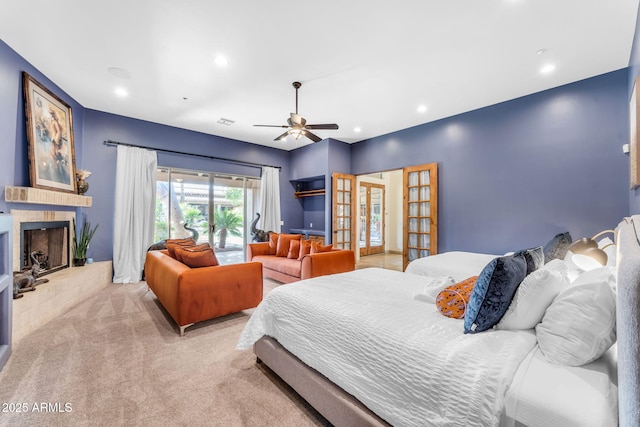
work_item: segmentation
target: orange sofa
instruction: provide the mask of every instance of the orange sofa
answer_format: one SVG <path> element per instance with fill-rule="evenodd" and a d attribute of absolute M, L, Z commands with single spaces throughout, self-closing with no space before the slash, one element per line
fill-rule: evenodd
<path fill-rule="evenodd" d="M 146 253 L 145 274 L 147 283 L 162 305 L 179 326 L 181 337 L 186 328 L 198 322 L 256 307 L 263 298 L 263 286 L 262 265 L 257 262 L 192 268 L 175 259 L 169 255 L 167 250 L 153 250 Z"/>
<path fill-rule="evenodd" d="M 269 242 L 263 242 L 259 243 L 251 243 L 247 244 L 246 252 L 248 261 L 256 261 L 262 263 L 263 273 L 264 276 L 278 281 L 284 283 L 289 283 L 300 280 L 314 277 L 350 271 L 355 270 L 355 256 L 353 251 L 349 250 L 335 249 L 325 252 L 304 255 L 301 260 L 270 254 L 270 247 Z"/>

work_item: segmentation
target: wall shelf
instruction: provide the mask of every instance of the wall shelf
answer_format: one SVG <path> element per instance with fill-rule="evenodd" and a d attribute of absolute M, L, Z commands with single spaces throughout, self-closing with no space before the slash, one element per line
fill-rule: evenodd
<path fill-rule="evenodd" d="M 312 190 L 300 191 L 294 192 L 294 196 L 296 199 L 299 198 L 315 196 L 325 195 L 325 189 L 315 189 L 317 190 Z"/>
<path fill-rule="evenodd" d="M 79 195 L 78 194 L 47 190 L 38 188 L 30 187 L 5 186 L 5 201 L 10 202 L 43 204 L 65 206 L 88 207 L 92 207 L 92 197 Z"/>

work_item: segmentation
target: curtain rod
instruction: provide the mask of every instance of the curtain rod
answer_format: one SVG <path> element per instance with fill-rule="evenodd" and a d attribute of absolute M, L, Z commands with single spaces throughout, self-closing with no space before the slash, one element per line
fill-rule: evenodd
<path fill-rule="evenodd" d="M 157 151 L 174 154 L 192 156 L 199 157 L 221 161 L 245 166 L 254 167 L 271 167 L 276 168 L 280 170 L 282 168 L 279 166 L 275 166 L 250 162 L 231 159 L 207 155 L 184 152 L 172 150 L 150 147 L 120 142 L 109 140 L 103 142 L 103 145 L 108 146 L 115 146 L 120 145 L 124 146 L 142 148 Z"/>

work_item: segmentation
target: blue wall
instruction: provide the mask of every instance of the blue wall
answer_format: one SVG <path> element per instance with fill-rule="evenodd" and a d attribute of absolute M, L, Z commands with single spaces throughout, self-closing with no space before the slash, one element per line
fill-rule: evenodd
<path fill-rule="evenodd" d="M 628 157 L 621 151 L 628 138 L 627 69 L 611 73 L 434 122 L 364 141 L 351 146 L 352 173 L 357 174 L 396 169 L 408 165 L 437 162 L 439 167 L 439 251 L 463 250 L 499 253 L 545 243 L 557 232 L 569 230 L 574 238 L 590 236 L 603 229 L 615 227 L 628 212 Z"/>
<path fill-rule="evenodd" d="M 95 252 L 94 259 L 110 259 L 112 246 L 116 155 L 116 148 L 104 146 L 102 141 L 111 140 L 150 147 L 212 156 L 281 167 L 280 179 L 281 195 L 283 200 L 293 199 L 293 190 L 288 182 L 289 170 L 289 152 L 243 142 L 110 114 L 87 109 L 86 114 L 84 140 L 84 167 L 92 171 L 89 194 L 93 195 L 93 206 L 87 214 L 91 216 L 92 223 L 100 223 L 101 235 L 94 238 L 91 248 Z M 260 167 L 244 166 L 203 158 L 158 152 L 158 165 L 163 166 L 258 177 L 261 173 Z M 286 224 L 296 221 L 299 215 L 298 210 L 288 208 L 291 204 L 283 203 L 281 215 Z"/>
<path fill-rule="evenodd" d="M 77 160 L 82 158 L 82 130 L 84 126 L 84 115 L 85 109 L 50 80 L 0 40 L 0 189 L 0 212 L 8 213 L 11 209 L 26 210 L 75 210 L 70 207 L 53 207 L 49 205 L 23 204 L 15 203 L 7 204 L 4 200 L 4 187 L 8 185 L 30 186 L 28 151 L 26 135 L 24 101 L 22 89 L 22 71 L 25 71 L 72 107 L 76 162 L 79 168 L 83 167 L 82 162 Z"/>

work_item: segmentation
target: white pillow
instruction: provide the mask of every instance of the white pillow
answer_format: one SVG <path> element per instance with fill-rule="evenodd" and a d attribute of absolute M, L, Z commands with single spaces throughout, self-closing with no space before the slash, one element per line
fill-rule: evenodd
<path fill-rule="evenodd" d="M 546 266 L 528 274 L 518 288 L 510 305 L 506 313 L 495 327 L 498 329 L 515 330 L 532 329 L 541 321 L 547 309 L 555 298 L 559 293 L 564 285 L 568 283 L 568 278 L 560 272 L 545 268 Z M 553 260 L 549 264 L 555 261 L 563 262 L 559 260 Z"/>
<path fill-rule="evenodd" d="M 610 283 L 615 281 L 609 270 L 608 274 L 584 274 L 559 294 L 547 309 L 541 322 L 535 328 L 540 349 L 547 360 L 553 363 L 572 366 L 580 366 L 595 360 L 607 351 L 616 339 L 615 323 L 616 309 L 615 295 L 611 287 Z"/>

